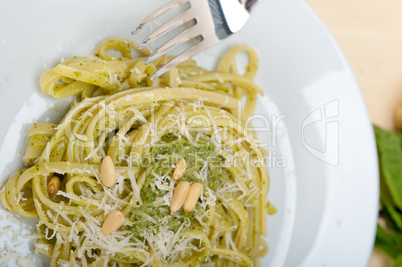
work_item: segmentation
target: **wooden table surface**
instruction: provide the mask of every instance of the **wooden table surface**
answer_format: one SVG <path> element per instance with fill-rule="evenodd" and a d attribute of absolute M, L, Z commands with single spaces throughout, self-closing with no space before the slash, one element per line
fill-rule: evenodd
<path fill-rule="evenodd" d="M 393 116 L 394 107 L 402 103 L 402 0 L 306 0 L 318 14 L 335 37 L 347 58 L 356 76 L 362 91 L 372 122 L 386 129 L 394 129 Z M 370 263 L 370 267 L 392 266 L 392 262 L 380 252 L 374 251 Z"/>

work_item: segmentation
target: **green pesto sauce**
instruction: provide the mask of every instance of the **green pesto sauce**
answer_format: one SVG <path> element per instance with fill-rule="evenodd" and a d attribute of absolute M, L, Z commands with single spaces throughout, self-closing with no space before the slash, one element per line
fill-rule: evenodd
<path fill-rule="evenodd" d="M 167 218 L 169 229 L 176 232 L 183 223 L 187 221 L 185 228 L 187 230 L 202 228 L 195 222 L 194 217 L 196 213 L 202 215 L 205 211 L 200 205 L 196 205 L 195 209 L 191 213 L 186 213 L 182 209 L 171 214 L 169 206 L 155 206 L 154 201 L 168 193 L 167 191 L 159 190 L 155 185 L 156 178 L 154 174 L 161 176 L 168 174 L 165 181 L 169 181 L 173 171 L 172 164 L 175 164 L 178 159 L 185 158 L 187 166 L 186 171 L 179 181 L 197 182 L 202 183 L 204 188 L 208 187 L 215 192 L 223 182 L 230 179 L 230 175 L 228 171 L 222 167 L 223 158 L 216 154 L 214 145 L 208 138 L 201 138 L 196 141 L 191 141 L 182 136 L 180 138 L 172 134 L 166 134 L 150 151 L 150 155 L 143 155 L 142 162 L 142 170 L 150 168 L 155 172 L 147 175 L 140 192 L 140 196 L 143 203 L 140 207 L 137 207 L 131 211 L 130 216 L 133 223 L 132 230 L 138 238 L 146 230 L 156 233 L 159 228 L 156 222 L 160 222 L 162 218 Z M 207 174 L 207 180 L 200 180 L 193 172 L 200 173 L 202 172 Z M 205 162 L 209 162 L 205 168 Z M 153 220 L 149 219 L 149 215 Z"/>
<path fill-rule="evenodd" d="M 173 170 L 171 167 L 172 160 L 168 158 L 162 157 L 162 159 L 158 159 L 158 157 L 169 155 L 179 155 L 176 159 L 183 158 L 186 160 L 186 171 L 179 181 L 198 182 L 202 182 L 204 187 L 207 186 L 214 191 L 221 185 L 223 180 L 229 178 L 230 174 L 226 169 L 222 168 L 223 158 L 215 153 L 215 146 L 210 140 L 205 138 L 190 142 L 187 138 L 183 137 L 180 138 L 172 134 L 166 134 L 151 151 L 151 157 L 157 164 L 155 171 L 158 175 L 163 175 L 170 170 L 172 175 Z M 208 161 L 207 171 L 206 169 L 207 177 L 207 183 L 198 179 L 194 174 L 194 172 L 200 173 L 205 164 L 205 161 Z"/>

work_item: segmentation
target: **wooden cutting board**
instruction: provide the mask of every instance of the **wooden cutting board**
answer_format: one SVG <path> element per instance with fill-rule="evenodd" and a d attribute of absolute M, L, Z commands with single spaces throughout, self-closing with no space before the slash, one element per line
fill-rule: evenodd
<path fill-rule="evenodd" d="M 394 129 L 393 112 L 396 106 L 402 104 L 402 0 L 306 0 L 318 14 L 335 37 L 346 56 L 356 76 L 362 91 L 372 122 L 386 129 Z M 370 261 L 369 267 L 384 267 L 392 266 L 392 262 L 381 252 L 375 250 Z"/>

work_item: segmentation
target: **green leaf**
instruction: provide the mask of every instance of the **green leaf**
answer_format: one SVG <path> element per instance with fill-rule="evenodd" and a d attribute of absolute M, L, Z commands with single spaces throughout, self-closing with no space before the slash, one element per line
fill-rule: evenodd
<path fill-rule="evenodd" d="M 396 246 L 395 242 L 392 236 L 388 235 L 383 228 L 379 225 L 377 225 L 377 232 L 375 242 L 375 247 L 380 250 L 384 252 L 386 254 L 392 259 L 396 259 L 399 255 L 402 255 L 402 248 Z"/>
<path fill-rule="evenodd" d="M 402 255 L 399 255 L 395 261 L 393 265 L 393 267 L 402 267 Z"/>
<path fill-rule="evenodd" d="M 379 160 L 380 166 L 381 178 L 383 178 L 391 196 L 393 201 L 398 208 L 402 210 L 402 142 L 401 133 L 392 131 L 385 131 L 375 126 L 374 127 L 376 137 Z"/>
<path fill-rule="evenodd" d="M 388 245 L 394 245 L 394 242 L 391 236 L 389 236 L 383 228 L 378 224 L 377 225 L 376 242 L 376 246 L 378 241 L 379 244 Z"/>
<path fill-rule="evenodd" d="M 374 127 L 377 144 L 379 162 L 380 166 L 380 187 L 381 195 L 380 199 L 382 205 L 381 216 L 385 219 L 386 225 L 385 229 L 378 225 L 377 230 L 375 245 L 378 249 L 382 251 L 395 261 L 393 267 L 402 267 L 402 137 L 401 133 L 390 131 L 385 131 L 375 126 Z"/>
<path fill-rule="evenodd" d="M 394 204 L 388 200 L 383 194 L 380 198 L 383 207 L 382 214 L 386 220 L 388 228 L 389 226 L 391 230 L 398 232 L 402 232 L 402 214 L 396 210 Z"/>

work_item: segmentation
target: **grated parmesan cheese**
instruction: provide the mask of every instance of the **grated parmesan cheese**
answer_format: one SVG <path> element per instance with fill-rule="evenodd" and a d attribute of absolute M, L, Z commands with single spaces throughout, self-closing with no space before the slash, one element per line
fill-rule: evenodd
<path fill-rule="evenodd" d="M 11 215 L 7 215 L 7 219 L 6 217 L 7 220 L 16 224 L 20 224 L 21 223 L 19 219 L 15 216 Z"/>

